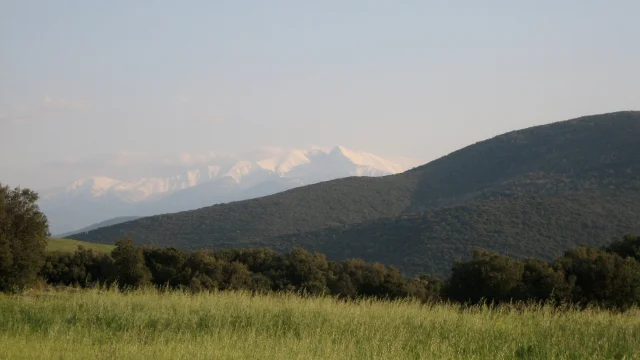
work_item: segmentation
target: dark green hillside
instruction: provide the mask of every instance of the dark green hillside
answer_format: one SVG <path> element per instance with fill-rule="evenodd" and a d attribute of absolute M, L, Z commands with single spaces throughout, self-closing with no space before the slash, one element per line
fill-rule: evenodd
<path fill-rule="evenodd" d="M 411 206 L 407 212 L 415 212 L 445 205 L 459 204 L 475 198 L 489 198 L 527 193 L 540 194 L 554 194 L 583 189 L 590 189 L 625 184 L 640 179 L 640 127 L 640 112 L 619 112 L 591 116 L 510 132 L 469 146 L 406 173 L 418 175 L 419 179 Z"/>
<path fill-rule="evenodd" d="M 63 238 L 69 235 L 85 232 L 103 227 L 122 223 L 141 218 L 137 216 L 121 216 L 123 217 L 118 217 L 110 219 L 97 223 L 88 226 L 77 230 L 72 232 L 69 232 L 53 235 L 58 238 Z"/>
<path fill-rule="evenodd" d="M 336 260 L 353 257 L 395 265 L 407 275 L 426 273 L 446 277 L 456 257 L 463 259 L 470 256 L 475 246 L 521 258 L 534 257 L 550 261 L 559 256 L 568 248 L 578 245 L 597 247 L 607 244 L 616 233 L 640 232 L 640 191 L 619 191 L 587 192 L 557 196 L 536 196 L 526 195 L 487 200 L 388 219 L 383 219 L 340 228 L 332 228 L 314 232 L 284 236 L 261 243 L 251 244 L 257 247 L 278 245 L 278 251 L 287 251 L 296 246 L 325 253 L 329 259 Z M 228 248 L 234 244 L 218 244 Z"/>
<path fill-rule="evenodd" d="M 627 200 L 637 202 L 640 184 L 640 112 L 620 112 L 592 116 L 511 132 L 472 145 L 425 165 L 402 174 L 380 178 L 348 178 L 304 187 L 262 198 L 208 207 L 192 211 L 151 217 L 99 229 L 70 237 L 80 240 L 108 243 L 128 234 L 139 243 L 152 243 L 163 246 L 176 246 L 186 249 L 199 248 L 238 247 L 258 244 L 279 249 L 287 248 L 298 233 L 306 247 L 318 248 L 336 258 L 351 256 L 373 259 L 373 255 L 390 263 L 404 264 L 406 256 L 401 253 L 393 259 L 390 250 L 403 245 L 413 258 L 404 267 L 409 271 L 427 270 L 432 259 L 449 259 L 466 254 L 466 249 L 474 244 L 497 250 L 505 249 L 516 255 L 539 255 L 548 259 L 558 247 L 549 241 L 569 241 L 565 233 L 569 228 L 573 233 L 572 238 L 609 238 L 631 230 L 634 224 L 630 217 L 638 213 L 634 206 L 626 206 Z M 419 233 L 414 223 L 396 227 L 398 223 L 377 220 L 426 211 L 433 218 L 429 237 L 420 236 L 409 242 L 410 234 Z M 319 247 L 327 242 L 321 234 L 333 234 L 334 228 L 351 229 L 347 235 L 335 238 L 362 243 L 347 252 L 339 250 L 338 243 Z M 423 257 L 422 238 L 428 238 L 431 252 L 438 255 Z M 518 223 L 522 214 L 540 219 L 536 222 Z M 567 228 L 568 219 L 589 222 L 590 226 L 573 224 Z M 520 202 L 531 197 L 536 198 L 535 206 Z M 526 239 L 518 249 L 506 245 Z M 478 227 L 491 236 L 476 236 Z M 608 209 L 606 216 L 601 215 L 603 207 Z M 546 236 L 536 236 L 543 228 Z"/>
<path fill-rule="evenodd" d="M 415 183 L 411 177 L 401 178 L 394 176 L 378 178 L 352 177 L 294 189 L 278 194 L 257 199 L 217 205 L 197 210 L 148 217 L 71 236 L 71 238 L 82 240 L 90 239 L 94 242 L 109 243 L 125 235 L 130 235 L 135 238 L 137 243 L 148 243 L 163 246 L 176 246 L 186 249 L 192 248 L 213 247 L 219 241 L 235 243 L 239 245 L 243 243 L 274 236 L 322 229 L 328 227 L 365 221 L 400 214 L 411 202 L 411 194 L 415 188 Z"/>

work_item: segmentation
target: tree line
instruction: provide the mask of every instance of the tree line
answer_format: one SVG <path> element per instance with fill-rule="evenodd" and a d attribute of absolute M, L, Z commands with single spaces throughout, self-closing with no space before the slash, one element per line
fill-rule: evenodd
<path fill-rule="evenodd" d="M 111 255 L 79 247 L 74 253 L 48 253 L 38 275 L 50 284 L 89 287 L 99 284 L 116 284 L 122 288 L 133 288 L 152 285 L 157 287 L 193 291 L 247 290 L 262 293 L 277 291 L 301 292 L 314 295 L 329 295 L 347 299 L 370 297 L 390 299 L 416 298 L 426 302 L 442 300 L 473 304 L 483 301 L 497 303 L 513 301 L 528 301 L 593 305 L 607 308 L 624 309 L 640 304 L 640 236 L 628 234 L 604 248 L 577 247 L 567 251 L 551 263 L 535 259 L 517 259 L 480 249 L 475 250 L 471 259 L 453 264 L 450 277 L 444 280 L 429 274 L 405 278 L 397 268 L 377 263 L 368 263 L 360 259 L 349 259 L 339 262 L 327 261 L 325 255 L 297 248 L 287 253 L 277 253 L 270 249 L 243 249 L 203 250 L 187 253 L 175 248 L 162 248 L 149 246 L 135 247 L 131 238 L 119 240 Z"/>
<path fill-rule="evenodd" d="M 405 277 L 397 268 L 377 263 L 368 263 L 360 259 L 347 259 L 340 262 L 328 261 L 324 255 L 298 248 L 282 254 L 268 248 L 201 250 L 188 253 L 172 247 L 135 246 L 132 238 L 120 239 L 111 253 L 103 253 L 80 247 L 74 252 L 45 252 L 48 231 L 47 220 L 35 204 L 38 195 L 29 190 L 12 189 L 0 186 L 0 291 L 13 292 L 28 288 L 40 279 L 51 285 L 90 287 L 99 285 L 133 289 L 146 286 L 195 292 L 205 291 L 244 290 L 261 293 L 282 291 L 334 296 L 344 299 L 370 297 L 390 299 L 415 298 L 428 302 L 441 300 L 472 304 L 481 302 L 536 301 L 590 305 L 622 310 L 640 304 L 640 236 L 629 234 L 600 249 L 581 246 L 566 251 L 562 256 L 551 262 L 534 259 L 517 259 L 477 248 L 470 260 L 454 262 L 447 280 L 428 275 Z"/>

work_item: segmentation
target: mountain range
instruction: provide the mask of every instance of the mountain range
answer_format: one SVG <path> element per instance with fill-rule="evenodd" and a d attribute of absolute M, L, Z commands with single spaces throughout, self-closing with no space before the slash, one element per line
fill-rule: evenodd
<path fill-rule="evenodd" d="M 49 219 L 51 231 L 58 236 L 63 236 L 73 231 L 84 231 L 106 224 L 112 224 L 137 217 L 195 209 L 216 204 L 253 198 L 273 194 L 296 187 L 349 176 L 382 176 L 398 173 L 407 169 L 407 161 L 403 164 L 365 152 L 350 150 L 342 145 L 327 149 L 318 148 L 277 150 L 247 158 L 233 157 L 220 157 L 208 163 L 193 167 L 173 176 L 163 177 L 147 177 L 124 181 L 104 176 L 92 176 L 79 179 L 65 186 L 41 192 L 40 206 Z"/>
<path fill-rule="evenodd" d="M 518 257 L 537 257 L 549 260 L 558 256 L 568 247 L 580 244 L 598 246 L 623 233 L 640 232 L 640 112 L 627 111 L 583 117 L 510 132 L 468 146 L 429 163 L 395 175 L 376 177 L 349 177 L 296 188 L 255 199 L 211 206 L 189 211 L 147 217 L 74 235 L 74 239 L 110 244 L 124 236 L 131 236 L 139 244 L 174 246 L 187 250 L 200 248 L 267 247 L 282 251 L 298 246 L 323 252 L 332 260 L 356 257 L 395 265 L 406 274 L 427 273 L 445 275 L 455 258 L 468 257 L 473 247 L 481 247 Z"/>

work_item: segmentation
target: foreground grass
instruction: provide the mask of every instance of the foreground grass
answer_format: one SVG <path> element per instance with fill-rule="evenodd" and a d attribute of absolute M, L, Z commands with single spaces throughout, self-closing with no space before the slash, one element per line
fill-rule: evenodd
<path fill-rule="evenodd" d="M 47 244 L 46 251 L 53 251 L 72 252 L 76 251 L 79 245 L 83 246 L 85 248 L 100 252 L 109 253 L 116 247 L 111 245 L 92 243 L 69 239 L 59 238 L 49 238 Z"/>
<path fill-rule="evenodd" d="M 194 295 L 146 291 L 124 294 L 113 291 L 88 290 L 75 293 L 71 291 L 34 293 L 18 296 L 0 295 L 0 359 L 306 359 L 532 359 L 628 359 L 640 357 L 640 310 L 619 314 L 596 310 L 578 311 L 560 311 L 541 306 L 533 306 L 520 310 L 505 307 L 498 310 L 479 307 L 463 310 L 451 305 L 422 306 L 409 301 L 387 302 L 364 301 L 348 304 L 325 298 L 303 298 L 291 295 L 252 296 L 245 293 L 226 293 Z"/>

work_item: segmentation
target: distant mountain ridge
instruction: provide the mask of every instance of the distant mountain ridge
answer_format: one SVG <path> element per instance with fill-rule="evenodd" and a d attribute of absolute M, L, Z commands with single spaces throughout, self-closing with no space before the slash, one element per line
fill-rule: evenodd
<path fill-rule="evenodd" d="M 123 217 L 118 217 L 110 219 L 97 223 L 88 226 L 80 229 L 76 229 L 70 232 L 58 234 L 53 235 L 54 238 L 64 238 L 67 236 L 79 233 L 86 232 L 103 227 L 113 225 L 119 224 L 121 223 L 138 219 L 141 217 L 133 216 L 121 216 Z"/>
<path fill-rule="evenodd" d="M 337 260 L 347 257 L 358 257 L 393 264 L 409 273 L 424 271 L 444 272 L 455 257 L 465 257 L 473 245 L 523 256 L 535 256 L 552 259 L 569 246 L 586 241 L 603 243 L 624 232 L 640 232 L 640 151 L 640 112 L 627 111 L 589 116 L 510 132 L 473 144 L 434 161 L 399 174 L 376 178 L 352 177 L 319 183 L 256 199 L 217 205 L 195 210 L 149 217 L 76 235 L 73 239 L 109 243 L 125 235 L 132 236 L 137 242 L 190 249 L 264 246 L 284 251 L 296 246 L 320 250 Z"/>
<path fill-rule="evenodd" d="M 315 148 L 274 151 L 262 157 L 230 159 L 226 158 L 219 161 L 200 165 L 176 175 L 167 177 L 149 177 L 123 181 L 104 176 L 96 176 L 81 178 L 66 186 L 41 192 L 40 206 L 50 220 L 52 231 L 56 233 L 67 233 L 93 223 L 125 214 L 143 216 L 194 209 L 219 203 L 243 200 L 272 194 L 300 186 L 350 176 L 386 176 L 407 170 L 408 166 L 366 152 L 350 150 L 342 145 L 327 149 Z"/>

